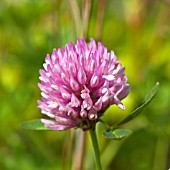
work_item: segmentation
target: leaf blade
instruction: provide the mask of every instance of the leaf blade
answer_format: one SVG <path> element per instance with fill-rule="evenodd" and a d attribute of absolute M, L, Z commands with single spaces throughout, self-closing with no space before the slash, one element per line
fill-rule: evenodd
<path fill-rule="evenodd" d="M 110 138 L 116 140 L 120 140 L 128 136 L 132 133 L 132 131 L 128 129 L 115 129 L 113 130 L 109 130 L 105 132 L 103 132 L 103 134 L 106 138 Z"/>
<path fill-rule="evenodd" d="M 150 103 L 155 96 L 159 88 L 159 82 L 156 83 L 156 84 L 144 98 L 140 103 L 137 108 L 132 111 L 128 116 L 116 125 L 117 126 L 119 126 L 124 124 L 128 122 L 136 117 L 141 113 L 144 108 L 145 107 Z"/>
<path fill-rule="evenodd" d="M 44 123 L 42 123 L 40 119 L 37 119 L 33 120 L 21 123 L 20 126 L 25 129 L 34 130 L 51 130 L 49 128 L 45 127 Z"/>

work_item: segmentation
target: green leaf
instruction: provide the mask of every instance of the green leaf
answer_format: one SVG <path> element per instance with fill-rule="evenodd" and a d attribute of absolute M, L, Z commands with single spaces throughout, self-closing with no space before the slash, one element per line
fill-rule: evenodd
<path fill-rule="evenodd" d="M 35 130 L 51 130 L 49 128 L 45 127 L 45 126 L 41 121 L 40 119 L 37 119 L 33 120 L 21 123 L 21 127 L 26 129 Z"/>
<path fill-rule="evenodd" d="M 157 92 L 159 88 L 159 82 L 156 83 L 156 84 L 151 90 L 145 97 L 141 102 L 136 109 L 129 114 L 129 116 L 128 116 L 123 120 L 116 125 L 119 126 L 124 124 L 128 122 L 133 119 L 141 113 L 144 107 L 146 107 L 152 99 L 153 99 Z"/>
<path fill-rule="evenodd" d="M 110 130 L 109 130 L 103 133 L 104 136 L 108 138 L 111 138 L 116 140 L 120 140 L 126 137 L 132 133 L 132 131 L 128 129 L 116 129 L 112 131 Z"/>

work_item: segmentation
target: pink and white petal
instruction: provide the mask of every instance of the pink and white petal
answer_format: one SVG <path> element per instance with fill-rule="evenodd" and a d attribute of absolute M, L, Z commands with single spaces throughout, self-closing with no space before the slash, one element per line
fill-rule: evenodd
<path fill-rule="evenodd" d="M 124 84 L 122 91 L 118 94 L 117 98 L 118 96 L 119 100 L 122 100 L 123 99 L 128 95 L 131 88 L 132 87 L 128 84 L 126 84 L 125 86 Z"/>
<path fill-rule="evenodd" d="M 59 124 L 56 122 L 49 120 L 45 119 L 41 119 L 41 122 L 45 124 L 45 127 L 50 128 L 52 130 L 64 130 L 69 129 L 77 126 L 75 125 L 63 125 Z"/>

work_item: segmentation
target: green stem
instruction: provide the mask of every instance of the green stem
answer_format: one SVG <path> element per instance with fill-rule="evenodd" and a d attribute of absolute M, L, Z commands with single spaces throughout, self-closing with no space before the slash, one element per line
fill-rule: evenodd
<path fill-rule="evenodd" d="M 96 132 L 95 130 L 91 129 L 90 132 L 91 139 L 94 151 L 96 166 L 97 170 L 102 170 L 102 168 L 100 160 L 100 153 L 97 139 Z"/>

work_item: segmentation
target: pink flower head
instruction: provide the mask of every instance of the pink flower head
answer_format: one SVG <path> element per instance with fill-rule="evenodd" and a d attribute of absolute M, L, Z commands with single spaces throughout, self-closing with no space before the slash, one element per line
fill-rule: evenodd
<path fill-rule="evenodd" d="M 40 71 L 40 77 L 41 83 L 38 84 L 39 88 L 41 89 L 42 101 L 38 101 L 39 107 L 42 113 L 50 117 L 52 120 L 42 119 L 41 120 L 45 125 L 45 126 L 53 130 L 63 130 L 75 127 L 85 130 L 93 128 L 105 111 L 110 105 L 115 104 L 120 108 L 124 110 L 125 108 L 121 101 L 124 98 L 128 95 L 130 89 L 130 85 L 126 83 L 128 78 L 124 74 L 125 67 L 122 67 L 121 63 L 116 57 L 113 51 L 109 53 L 106 47 L 99 41 L 97 46 L 95 42 L 91 37 L 89 47 L 84 39 L 78 39 L 75 45 L 72 43 L 66 44 L 65 48 L 54 49 L 51 56 L 48 54 L 43 65 L 44 69 Z"/>

